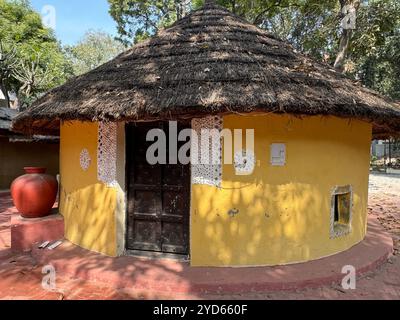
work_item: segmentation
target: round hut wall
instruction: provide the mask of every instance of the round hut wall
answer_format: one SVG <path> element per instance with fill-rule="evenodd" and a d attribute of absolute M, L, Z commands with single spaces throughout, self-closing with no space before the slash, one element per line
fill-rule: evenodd
<path fill-rule="evenodd" d="M 361 121 L 319 116 L 299 118 L 287 115 L 260 114 L 230 115 L 223 117 L 223 129 L 255 129 L 255 167 L 252 175 L 237 175 L 234 164 L 221 166 L 222 178 L 219 185 L 204 184 L 192 179 L 190 202 L 190 260 L 192 266 L 242 266 L 275 265 L 307 261 L 331 255 L 345 250 L 362 241 L 366 232 L 370 140 L 372 132 L 371 124 Z M 62 187 L 60 209 L 65 218 L 66 238 L 85 248 L 113 256 L 124 254 L 126 233 L 127 201 L 125 194 L 125 168 L 126 164 L 124 123 L 117 123 L 115 146 L 111 148 L 115 154 L 115 179 L 114 183 L 100 180 L 98 159 L 99 146 L 99 123 L 65 122 L 61 127 L 61 183 Z M 271 148 L 273 144 L 284 145 L 286 153 L 283 164 L 275 165 L 271 162 Z M 340 199 L 346 199 L 349 207 L 347 219 L 336 216 Z M 91 156 L 89 168 L 81 168 L 80 155 L 83 149 Z"/>

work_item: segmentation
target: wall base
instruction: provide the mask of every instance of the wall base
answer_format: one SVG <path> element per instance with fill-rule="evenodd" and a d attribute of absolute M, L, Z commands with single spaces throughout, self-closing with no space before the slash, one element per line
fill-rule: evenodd
<path fill-rule="evenodd" d="M 345 275 L 341 272 L 344 265 L 353 265 L 358 277 L 374 270 L 388 259 L 392 253 L 393 247 L 393 240 L 376 219 L 370 217 L 368 234 L 363 241 L 347 251 L 325 258 L 308 262 L 284 266 L 266 267 L 219 268 L 197 267 L 191 267 L 189 263 L 165 259 L 154 259 L 126 256 L 115 258 L 105 256 L 82 249 L 66 241 L 54 250 L 41 250 L 34 248 L 31 253 L 34 259 L 42 265 L 52 264 L 56 269 L 58 274 L 71 277 L 77 279 L 101 282 L 112 288 L 130 288 L 165 293 L 188 294 L 229 293 L 264 292 L 287 290 L 293 291 L 308 288 L 314 288 L 334 284 L 340 285 Z"/>

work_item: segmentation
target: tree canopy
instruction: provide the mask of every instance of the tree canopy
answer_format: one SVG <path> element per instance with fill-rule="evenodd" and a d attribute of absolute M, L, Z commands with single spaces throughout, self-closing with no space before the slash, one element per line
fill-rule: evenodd
<path fill-rule="evenodd" d="M 106 32 L 90 30 L 84 36 L 75 46 L 67 46 L 66 48 L 67 55 L 73 66 L 73 71 L 74 75 L 79 75 L 87 72 L 109 61 L 123 51 L 124 51 L 125 47 L 122 43 L 116 40 Z"/>
<path fill-rule="evenodd" d="M 53 31 L 45 27 L 42 22 L 40 15 L 31 8 L 29 2 L 25 0 L 0 0 L 0 56 L 4 58 L 0 60 L 0 73 L 1 87 L 3 92 L 7 97 L 7 92 L 11 90 L 17 92 L 23 105 L 29 104 L 38 94 L 62 83 L 71 75 L 71 67 L 64 54 L 61 46 L 54 36 Z"/>
<path fill-rule="evenodd" d="M 27 0 L 0 0 L 0 88 L 8 100 L 8 92 L 13 91 L 17 93 L 22 107 L 29 106 L 32 101 L 45 91 L 62 84 L 69 78 L 87 72 L 111 59 L 124 50 L 123 44 L 104 32 L 98 31 L 88 31 L 82 39 L 76 45 L 63 47 L 57 40 L 53 31 L 43 25 L 40 14 L 34 11 Z"/>
<path fill-rule="evenodd" d="M 399 0 L 217 0 L 216 2 L 249 21 L 262 28 L 270 31 L 279 37 L 289 41 L 298 50 L 329 63 L 337 69 L 363 81 L 362 83 L 400 100 L 399 54 L 400 6 Z M 128 0 L 108 0 L 110 5 L 110 14 L 117 23 L 119 38 L 126 43 L 135 43 L 156 33 L 159 29 L 169 25 L 189 11 L 203 5 L 204 0 L 152 0 L 148 1 Z M 354 28 L 343 28 L 343 23 L 349 23 L 352 18 L 355 24 Z"/>

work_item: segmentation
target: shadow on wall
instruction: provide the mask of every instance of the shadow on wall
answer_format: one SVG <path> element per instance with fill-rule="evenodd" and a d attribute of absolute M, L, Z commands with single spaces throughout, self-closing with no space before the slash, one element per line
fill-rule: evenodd
<path fill-rule="evenodd" d="M 192 191 L 191 257 L 193 266 L 273 265 L 306 261 L 334 254 L 349 248 L 362 240 L 366 232 L 366 224 L 370 127 L 366 124 L 356 121 L 351 125 L 344 119 L 318 117 L 297 119 L 286 116 L 265 116 L 255 117 L 231 116 L 224 118 L 224 127 L 255 128 L 255 153 L 258 161 L 252 176 L 237 176 L 232 165 L 224 165 L 222 188 L 200 185 L 193 186 Z M 346 236 L 330 239 L 331 205 L 332 190 L 335 186 L 353 185 L 353 208 L 352 233 Z M 269 146 L 274 142 L 285 143 L 287 147 L 287 162 L 285 166 L 270 166 Z"/>
<path fill-rule="evenodd" d="M 241 265 L 273 265 L 305 261 L 325 256 L 344 250 L 361 241 L 365 234 L 365 220 L 363 203 L 367 202 L 367 198 L 354 194 L 354 209 L 356 215 L 353 219 L 353 230 L 352 235 L 330 241 L 330 189 L 325 195 L 315 186 L 298 183 L 290 183 L 285 185 L 271 186 L 260 185 L 232 191 L 230 196 L 224 195 L 222 190 L 209 190 L 213 187 L 201 186 L 193 187 L 194 197 L 203 199 L 200 206 L 192 210 L 192 265 L 196 266 Z"/>
<path fill-rule="evenodd" d="M 97 183 L 69 192 L 62 187 L 61 191 L 63 200 L 61 206 L 61 211 L 64 217 L 65 223 L 65 237 L 72 242 L 84 248 L 111 256 L 117 255 L 116 248 L 116 223 L 115 214 L 117 202 L 117 193 L 114 188 L 110 188 L 101 183 Z"/>

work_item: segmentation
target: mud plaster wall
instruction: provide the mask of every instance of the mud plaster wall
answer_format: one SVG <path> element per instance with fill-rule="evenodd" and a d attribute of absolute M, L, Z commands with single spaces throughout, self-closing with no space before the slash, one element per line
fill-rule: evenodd
<path fill-rule="evenodd" d="M 366 234 L 366 225 L 371 125 L 360 121 L 352 121 L 331 117 L 305 117 L 301 119 L 284 115 L 234 115 L 223 117 L 224 128 L 239 129 L 255 129 L 255 146 L 256 168 L 251 176 L 236 176 L 233 165 L 223 165 L 223 179 L 221 188 L 204 185 L 192 185 L 191 222 L 191 265 L 196 266 L 234 266 L 286 264 L 311 260 L 341 252 L 360 242 Z M 352 226 L 349 234 L 332 239 L 330 231 L 332 187 L 351 185 L 353 192 Z M 271 143 L 286 143 L 286 166 L 270 166 L 270 147 Z"/>
<path fill-rule="evenodd" d="M 120 202 L 116 202 L 120 198 L 119 185 L 111 187 L 98 181 L 97 168 L 98 123 L 78 122 L 64 122 L 61 127 L 60 162 L 61 189 L 60 196 L 60 213 L 64 216 L 65 224 L 65 237 L 73 243 L 90 250 L 113 256 L 118 255 L 117 242 L 117 224 L 116 213 Z M 86 150 L 85 154 L 89 155 L 89 164 L 87 168 L 81 166 L 81 156 L 82 150 Z M 84 159 L 86 164 L 88 159 Z"/>
<path fill-rule="evenodd" d="M 8 137 L 0 137 L 0 190 L 8 190 L 13 180 L 24 173 L 23 167 L 35 166 L 47 168 L 47 173 L 56 176 L 59 172 L 59 144 L 57 143 L 52 144 L 37 142 L 9 142 Z"/>

